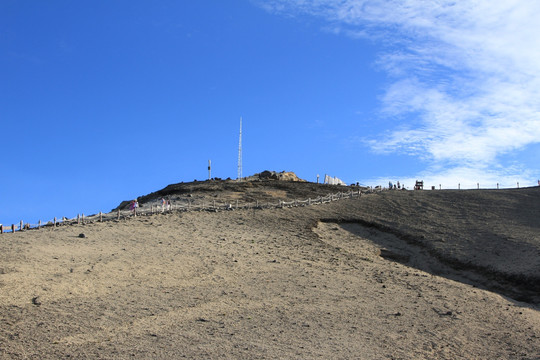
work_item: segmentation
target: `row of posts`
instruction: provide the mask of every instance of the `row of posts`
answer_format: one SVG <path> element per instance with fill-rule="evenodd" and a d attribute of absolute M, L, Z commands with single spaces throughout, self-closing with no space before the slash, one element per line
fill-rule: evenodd
<path fill-rule="evenodd" d="M 2 234 L 7 230 L 11 229 L 12 233 L 15 233 L 17 227 L 14 223 L 9 227 L 0 224 L 0 234 Z M 85 218 L 84 214 L 77 214 L 77 224 L 85 224 Z M 28 224 L 25 225 L 22 219 L 19 226 L 19 231 L 30 229 L 30 225 Z M 53 222 L 51 225 L 55 227 L 59 224 L 55 216 Z M 99 222 L 103 222 L 103 213 L 99 211 Z M 41 220 L 39 220 L 37 228 L 39 229 L 43 226 Z M 117 219 L 119 220 L 121 216 L 119 208 L 117 211 Z M 312 200 L 310 197 L 308 200 L 308 205 L 312 205 Z M 236 200 L 236 208 L 239 209 L 239 202 L 240 201 Z M 192 208 L 191 207 L 191 201 L 188 201 L 188 209 Z M 284 202 L 280 201 L 278 206 L 282 207 Z M 216 208 L 216 202 L 214 199 L 213 203 L 213 207 Z M 257 199 L 256 203 L 256 207 L 259 208 L 259 202 Z M 154 205 L 152 205 L 151 212 L 154 213 Z M 334 195 L 331 196 L 331 201 L 335 200 L 334 199 Z M 350 192 L 350 197 L 352 197 L 354 193 Z M 156 211 L 160 208 L 156 205 Z M 134 212 L 134 216 L 136 216 L 136 209 Z M 297 201 L 295 199 L 295 205 L 297 205 Z M 338 195 L 335 199 L 339 199 Z"/>
<path fill-rule="evenodd" d="M 498 182 L 496 185 L 497 190 L 498 189 L 500 189 L 500 185 Z M 478 182 L 477 185 L 477 189 L 480 189 L 480 186 Z M 521 187 L 520 186 L 518 181 L 517 184 L 517 188 Z M 460 185 L 462 184 L 458 183 L 458 190 L 460 189 Z M 439 189 L 442 189 L 441 184 L 439 184 Z"/>
<path fill-rule="evenodd" d="M 7 227 L 1 224 L 0 225 L 0 234 L 3 234 L 7 230 L 11 229 L 13 233 L 16 231 L 16 225 L 12 223 L 11 227 Z M 26 224 L 21 220 L 19 227 L 20 231 L 31 228 L 29 224 L 24 225 Z M 84 224 L 84 214 L 77 215 L 77 224 Z M 103 214 L 101 211 L 99 214 L 99 222 L 103 222 Z M 58 223 L 55 216 L 52 226 L 56 227 Z M 120 210 L 117 210 L 117 219 L 120 220 Z M 42 224 L 41 220 L 39 220 L 37 228 L 41 228 Z M 313 199 L 309 198 L 308 201 L 308 205 L 311 205 Z M 213 206 L 215 209 L 216 205 L 215 199 L 213 202 Z M 238 199 L 236 202 L 236 209 L 239 205 Z M 191 206 L 190 200 L 188 203 L 188 210 Z M 283 205 L 282 201 L 280 201 L 279 206 L 282 207 Z M 152 213 L 154 213 L 154 205 L 152 205 Z M 477 183 L 477 189 L 480 189 L 479 183 Z M 333 194 L 330 201 L 334 200 L 334 196 Z M 256 205 L 258 209 L 259 203 L 257 200 Z M 497 183 L 497 189 L 499 189 L 499 183 Z M 439 190 L 443 187 L 439 184 Z M 519 189 L 519 182 L 517 182 L 517 186 Z M 459 182 L 458 189 L 460 189 L 460 184 Z M 134 215 L 136 216 L 136 211 L 134 211 Z M 350 197 L 353 196 L 351 191 Z"/>
<path fill-rule="evenodd" d="M 1 224 L 0 225 L 0 234 L 2 234 L 6 231 L 10 229 L 11 229 L 12 233 L 15 233 L 17 227 L 14 223 L 10 226 L 5 226 Z M 21 220 L 19 226 L 19 231 L 30 229 L 30 224 L 25 225 L 23 220 Z M 77 224 L 84 224 L 85 222 L 85 218 L 84 214 L 78 214 L 77 217 Z M 51 225 L 55 227 L 59 224 L 56 217 L 55 216 Z M 99 214 L 99 222 L 103 222 L 103 214 L 101 211 Z M 37 228 L 39 229 L 43 226 L 41 220 L 39 220 L 38 223 Z"/>
<path fill-rule="evenodd" d="M 498 182 L 496 185 L 497 190 L 498 189 L 500 189 L 500 185 Z M 461 184 L 459 182 L 458 184 L 458 190 L 462 189 L 461 188 Z M 480 185 L 481 184 L 477 183 L 477 189 L 480 189 Z M 440 183 L 439 185 L 439 190 L 443 189 L 442 188 L 442 186 Z M 517 188 L 521 187 L 520 186 L 518 181 L 517 184 Z M 435 186 L 432 186 L 432 190 L 435 190 Z M 539 184 L 540 186 L 540 181 Z"/>
<path fill-rule="evenodd" d="M 458 184 L 458 190 L 462 189 L 461 188 L 461 184 L 459 182 Z M 498 182 L 495 188 L 500 189 L 500 186 Z M 440 183 L 439 185 L 439 190 L 443 189 L 442 188 L 442 186 Z M 477 185 L 477 189 L 480 189 L 480 186 L 478 182 Z M 517 188 L 519 188 L 519 182 L 517 182 Z M 435 186 L 432 186 L 432 190 L 435 190 Z"/>

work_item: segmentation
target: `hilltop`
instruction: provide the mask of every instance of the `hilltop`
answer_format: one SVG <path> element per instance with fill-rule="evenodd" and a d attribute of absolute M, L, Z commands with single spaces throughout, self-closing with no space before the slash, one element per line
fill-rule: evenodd
<path fill-rule="evenodd" d="M 162 189 L 137 198 L 138 202 L 142 205 L 157 204 L 161 198 L 167 198 L 174 202 L 185 202 L 189 199 L 194 200 L 214 200 L 222 202 L 232 202 L 239 201 L 243 203 L 260 202 L 314 198 L 342 191 L 347 187 L 341 186 L 313 183 L 299 178 L 294 172 L 286 172 L 264 171 L 245 178 L 241 181 L 228 179 L 227 180 L 217 179 L 202 181 L 185 182 L 169 185 Z M 119 204 L 113 211 L 120 209 L 124 210 L 128 208 L 130 201 L 126 200 Z"/>

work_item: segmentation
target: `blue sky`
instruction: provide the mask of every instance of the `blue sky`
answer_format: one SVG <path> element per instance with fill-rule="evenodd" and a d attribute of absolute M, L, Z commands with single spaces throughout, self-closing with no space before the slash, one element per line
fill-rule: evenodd
<path fill-rule="evenodd" d="M 243 118 L 243 175 L 248 175 L 266 170 L 293 171 L 303 178 L 315 182 L 317 174 L 337 176 L 347 182 L 374 185 L 399 180 L 411 188 L 416 178 L 443 188 L 492 187 L 533 186 L 540 177 L 540 27 L 537 20 L 540 3 L 520 1 L 453 1 L 293 0 L 105 1 L 27 1 L 3 0 L 0 4 L 0 117 L 2 165 L 0 180 L 0 223 L 27 222 L 108 211 L 119 203 L 178 182 L 207 179 L 207 160 L 212 160 L 212 176 L 236 178 L 239 118 Z"/>

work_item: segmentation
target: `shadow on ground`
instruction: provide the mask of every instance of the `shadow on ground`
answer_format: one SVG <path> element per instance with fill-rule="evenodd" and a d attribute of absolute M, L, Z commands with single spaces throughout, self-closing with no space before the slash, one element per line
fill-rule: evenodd
<path fill-rule="evenodd" d="M 517 301 L 529 303 L 537 308 L 540 304 L 540 279 L 536 276 L 514 276 L 502 273 L 495 270 L 472 263 L 465 263 L 439 252 L 435 249 L 426 245 L 426 241 L 421 241 L 413 237 L 382 225 L 361 220 L 351 221 L 345 221 L 334 219 L 321 219 L 321 222 L 333 224 L 345 230 L 354 236 L 357 241 L 369 241 L 375 244 L 379 249 L 378 255 L 386 260 L 400 263 L 419 270 L 503 295 Z"/>

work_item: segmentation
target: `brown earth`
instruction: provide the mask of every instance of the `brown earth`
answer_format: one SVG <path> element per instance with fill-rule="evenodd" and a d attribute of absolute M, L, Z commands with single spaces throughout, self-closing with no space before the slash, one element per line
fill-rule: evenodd
<path fill-rule="evenodd" d="M 178 212 L 106 222 L 29 231 L 0 235 L 0 359 L 46 359 L 69 358 L 85 359 L 258 358 L 386 359 L 540 359 L 540 188 L 509 190 L 415 191 L 390 191 L 319 205 L 278 209 L 258 209 L 212 212 Z M 168 193 L 172 196 L 201 196 L 225 198 L 307 198 L 314 194 L 347 189 L 306 183 L 266 182 L 254 185 L 208 182 L 212 189 Z"/>
<path fill-rule="evenodd" d="M 287 200 L 315 198 L 319 196 L 323 196 L 345 190 L 349 191 L 347 187 L 337 187 L 332 185 L 311 183 L 298 179 L 294 173 L 276 173 L 287 178 L 293 178 L 297 180 L 282 181 L 275 179 L 270 176 L 264 176 L 264 171 L 261 180 L 256 180 L 259 174 L 251 176 L 249 181 L 239 182 L 235 180 L 211 180 L 172 184 L 158 191 L 142 196 L 137 199 L 142 206 L 164 197 L 170 199 L 174 202 L 182 203 L 188 199 L 213 200 L 228 202 L 240 201 L 246 203 L 259 201 L 262 203 L 268 201 Z M 129 209 L 130 200 L 125 200 L 112 211 Z"/>

